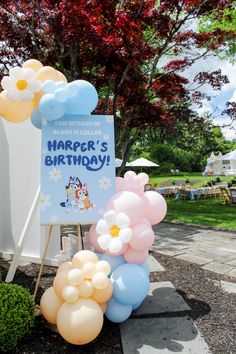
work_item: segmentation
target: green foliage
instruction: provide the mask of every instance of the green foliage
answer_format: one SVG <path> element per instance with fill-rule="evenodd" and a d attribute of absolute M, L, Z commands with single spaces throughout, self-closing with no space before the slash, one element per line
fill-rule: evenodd
<path fill-rule="evenodd" d="M 236 187 L 236 176 L 235 176 L 228 182 L 228 186 L 229 188 L 232 187 Z"/>
<path fill-rule="evenodd" d="M 174 187 L 176 184 L 176 179 L 170 179 L 169 181 Z"/>
<path fill-rule="evenodd" d="M 190 179 L 189 176 L 184 176 L 185 180 L 185 183 L 190 183 Z"/>
<path fill-rule="evenodd" d="M 29 333 L 34 323 L 34 315 L 35 307 L 34 302 L 31 295 L 28 290 L 23 287 L 19 285 L 13 284 L 1 283 L 0 286 L 0 351 L 5 352 L 15 348 L 19 340 Z"/>

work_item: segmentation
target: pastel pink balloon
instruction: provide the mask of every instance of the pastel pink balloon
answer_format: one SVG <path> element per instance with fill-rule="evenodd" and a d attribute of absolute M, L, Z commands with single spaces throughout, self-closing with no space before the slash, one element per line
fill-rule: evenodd
<path fill-rule="evenodd" d="M 166 214 L 167 210 L 167 205 L 165 200 L 162 196 L 162 195 L 154 191 L 148 191 L 144 193 L 143 200 L 143 206 L 145 213 L 145 217 L 150 221 L 152 225 L 159 223 L 163 220 Z"/>
<path fill-rule="evenodd" d="M 142 224 L 146 224 L 151 225 L 150 221 L 146 218 L 143 218 L 141 222 Z"/>
<path fill-rule="evenodd" d="M 147 184 L 149 180 L 149 176 L 145 173 L 139 173 L 137 176 L 137 178 L 141 181 L 142 185 L 143 185 Z"/>
<path fill-rule="evenodd" d="M 129 247 L 125 253 L 124 252 L 123 256 L 127 263 L 133 263 L 140 264 L 144 263 L 147 259 L 149 254 L 147 249 L 143 251 L 137 251 L 133 249 L 133 248 L 129 246 Z"/>
<path fill-rule="evenodd" d="M 130 170 L 131 171 L 127 171 L 124 175 L 124 177 L 125 181 L 129 181 L 130 180 L 135 176 L 136 176 L 136 173 L 135 172 Z"/>
<path fill-rule="evenodd" d="M 128 244 L 123 244 L 121 251 L 120 251 L 116 253 L 112 253 L 108 251 L 110 250 L 107 250 L 105 251 L 108 255 L 113 256 L 118 256 L 123 255 L 123 254 L 128 248 Z M 104 250 L 102 251 L 104 252 Z"/>
<path fill-rule="evenodd" d="M 135 225 L 132 229 L 133 233 L 131 240 L 129 242 L 130 246 L 134 249 L 138 251 L 143 251 L 150 248 L 152 245 L 154 241 L 155 236 L 151 226 L 148 225 L 144 223 L 145 224 L 139 224 Z"/>
<path fill-rule="evenodd" d="M 143 201 L 141 197 L 135 193 L 128 191 L 124 191 L 117 194 L 115 194 L 109 202 L 107 206 L 107 210 L 113 209 L 114 210 L 118 213 L 122 212 L 126 214 L 130 219 L 131 225 L 134 225 L 140 222 L 144 217 L 144 206 Z"/>
<path fill-rule="evenodd" d="M 97 242 L 98 234 L 96 232 L 96 224 L 93 224 L 90 229 L 88 235 L 89 240 L 91 244 L 95 249 L 96 250 L 99 252 L 104 253 L 104 249 L 100 248 L 100 247 Z"/>
<path fill-rule="evenodd" d="M 125 182 L 124 178 L 120 177 L 116 177 L 116 192 L 120 192 L 123 191 L 124 185 L 125 187 Z"/>

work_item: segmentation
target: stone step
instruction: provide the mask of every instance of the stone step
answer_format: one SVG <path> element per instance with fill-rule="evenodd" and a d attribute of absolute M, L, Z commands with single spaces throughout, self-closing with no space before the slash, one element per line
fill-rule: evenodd
<path fill-rule="evenodd" d="M 122 346 L 124 354 L 164 354 L 177 353 L 181 352 L 181 354 L 210 354 L 209 348 L 191 319 L 184 317 L 173 317 L 169 318 L 152 318 L 130 319 L 120 325 Z"/>
<path fill-rule="evenodd" d="M 160 264 L 154 256 L 150 255 L 149 254 L 147 261 L 148 264 L 150 269 L 150 272 L 163 272 L 165 271 L 164 267 Z"/>
<path fill-rule="evenodd" d="M 132 317 L 147 315 L 163 314 L 163 313 L 187 311 L 191 310 L 190 308 L 180 295 L 176 291 L 172 283 L 168 281 L 162 282 L 156 282 L 150 283 L 150 287 L 149 292 L 147 296 L 142 304 L 138 309 L 133 312 Z"/>

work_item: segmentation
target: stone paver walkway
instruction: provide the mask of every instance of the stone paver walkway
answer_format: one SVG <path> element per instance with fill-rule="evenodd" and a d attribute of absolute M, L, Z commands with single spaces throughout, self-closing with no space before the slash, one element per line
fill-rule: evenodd
<path fill-rule="evenodd" d="M 184 225 L 180 225 L 168 223 L 162 223 L 155 226 L 154 229 L 156 236 L 155 244 L 152 249 L 159 253 L 175 257 L 189 262 L 198 264 L 202 266 L 202 268 L 218 274 L 223 274 L 232 277 L 232 281 L 236 281 L 236 233 L 231 232 L 217 231 L 209 229 L 202 229 L 195 227 Z"/>
<path fill-rule="evenodd" d="M 137 310 L 133 312 L 131 318 L 120 325 L 121 340 L 124 354 L 167 354 L 179 352 L 183 354 L 210 354 L 208 346 L 192 320 L 188 316 L 190 308 L 184 300 L 176 291 L 172 283 L 166 281 L 162 282 L 152 282 L 150 285 L 150 291 L 143 303 Z M 164 269 L 154 257 L 150 256 L 148 262 L 152 271 L 164 271 Z"/>

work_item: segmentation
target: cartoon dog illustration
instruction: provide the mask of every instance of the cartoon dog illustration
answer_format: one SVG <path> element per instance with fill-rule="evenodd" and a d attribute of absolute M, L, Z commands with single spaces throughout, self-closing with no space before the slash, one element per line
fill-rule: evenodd
<path fill-rule="evenodd" d="M 82 184 L 78 177 L 74 177 L 70 176 L 68 185 L 65 187 L 66 197 L 66 201 L 59 204 L 63 207 L 65 207 L 68 209 L 72 208 L 76 209 L 76 208 L 78 209 L 79 204 L 77 198 L 79 190 L 81 190 L 82 186 Z"/>
<path fill-rule="evenodd" d="M 94 204 L 90 202 L 90 200 L 87 185 L 86 183 L 82 185 L 82 184 L 78 177 L 72 177 L 70 176 L 68 185 L 65 187 L 66 197 L 66 201 L 61 203 L 60 202 L 60 206 L 67 208 L 67 212 L 68 212 L 72 209 L 75 211 L 79 209 L 79 210 L 84 211 L 82 210 L 94 208 Z"/>

